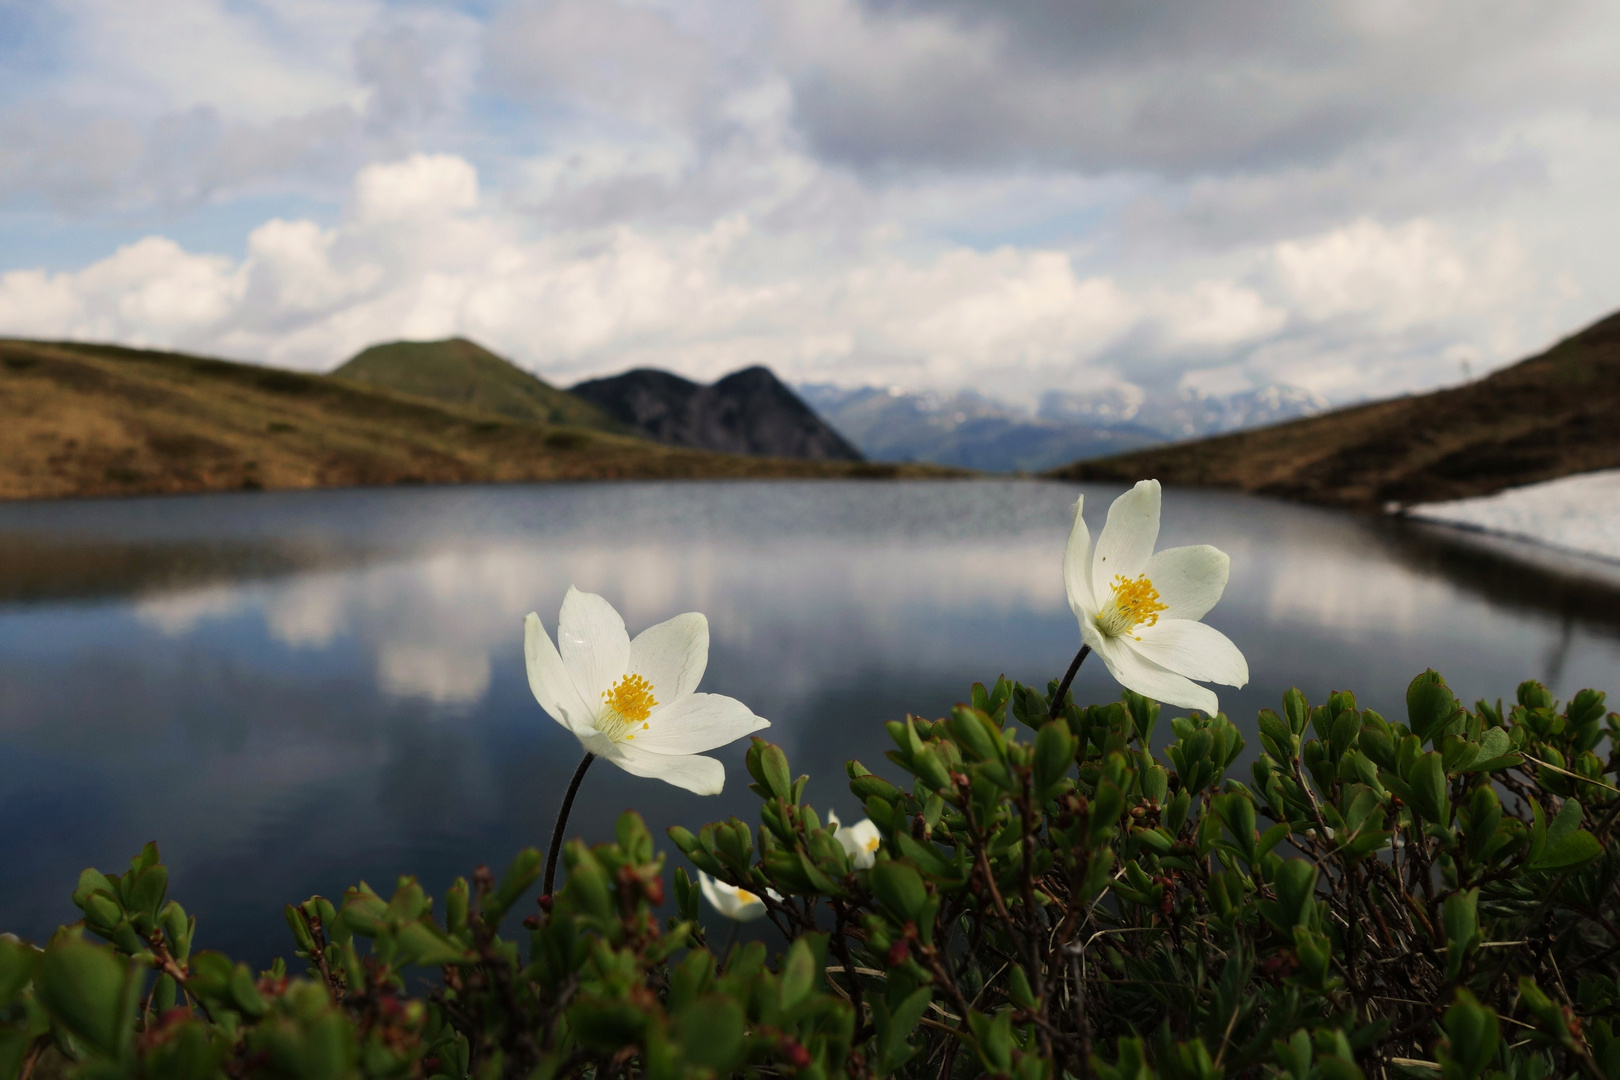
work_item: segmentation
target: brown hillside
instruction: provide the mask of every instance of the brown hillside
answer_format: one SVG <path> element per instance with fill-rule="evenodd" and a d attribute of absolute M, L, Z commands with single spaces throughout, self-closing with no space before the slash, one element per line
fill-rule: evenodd
<path fill-rule="evenodd" d="M 91 345 L 0 340 L 0 499 L 392 484 L 654 478 L 918 476 L 960 475 L 958 470 L 746 457 L 683 449 L 583 427 L 527 422 L 433 403 L 350 381 L 170 353 Z"/>
<path fill-rule="evenodd" d="M 1272 427 L 1071 464 L 1048 475 L 1071 480 L 1134 480 L 1151 476 L 1171 485 L 1224 487 L 1327 504 L 1368 507 L 1461 498 L 1591 470 L 1620 467 L 1620 314 L 1613 315 L 1558 343 L 1549 350 L 1466 386 L 1353 407 Z"/>

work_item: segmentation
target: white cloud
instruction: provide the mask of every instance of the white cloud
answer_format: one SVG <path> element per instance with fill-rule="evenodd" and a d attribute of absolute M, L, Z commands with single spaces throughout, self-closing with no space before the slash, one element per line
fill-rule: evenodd
<path fill-rule="evenodd" d="M 1500 244 L 1481 262 L 1465 258 L 1431 221 L 1419 219 L 1392 230 L 1366 219 L 1319 236 L 1277 244 L 1275 256 L 1282 283 L 1305 318 L 1324 320 L 1350 315 L 1371 316 L 1382 330 L 1395 331 L 1423 322 L 1444 322 L 1462 310 L 1487 310 L 1499 302 L 1513 278 L 1512 248 Z"/>
<path fill-rule="evenodd" d="M 478 200 L 478 183 L 476 169 L 464 159 L 448 154 L 415 154 L 402 162 L 371 164 L 360 171 L 355 184 L 356 213 L 361 223 L 370 224 L 413 218 L 429 218 L 475 208 Z"/>
<path fill-rule="evenodd" d="M 225 257 L 187 252 L 170 239 L 152 236 L 120 248 L 112 255 L 77 272 L 12 271 L 0 276 L 0 324 L 8 333 L 40 337 L 94 339 L 153 345 L 213 339 L 244 296 L 246 279 L 242 267 Z"/>

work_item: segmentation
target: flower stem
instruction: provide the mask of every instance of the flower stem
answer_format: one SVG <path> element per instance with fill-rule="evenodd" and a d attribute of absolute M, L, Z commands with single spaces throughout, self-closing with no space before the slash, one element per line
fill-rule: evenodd
<path fill-rule="evenodd" d="M 554 829 L 545 866 L 542 893 L 548 896 L 552 894 L 556 867 L 572 805 L 585 774 L 595 757 L 592 753 L 587 752 L 575 772 L 564 797 Z"/>
<path fill-rule="evenodd" d="M 1092 650 L 1089 644 L 1083 644 L 1071 663 L 1058 688 L 1052 700 L 1049 712 L 1049 719 L 1057 719 L 1063 710 L 1063 703 L 1073 681 L 1081 665 Z"/>

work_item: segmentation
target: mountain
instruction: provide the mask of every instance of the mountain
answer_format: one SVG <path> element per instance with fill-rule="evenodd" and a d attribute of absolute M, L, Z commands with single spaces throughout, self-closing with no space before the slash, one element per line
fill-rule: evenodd
<path fill-rule="evenodd" d="M 370 346 L 333 371 L 333 375 L 456 406 L 512 419 L 552 424 L 568 424 L 631 433 L 588 402 L 554 387 L 468 339 L 455 338 L 428 342 L 401 341 Z"/>
<path fill-rule="evenodd" d="M 830 427 L 765 367 L 752 367 L 730 374 L 708 387 L 663 371 L 639 368 L 614 377 L 589 380 L 572 387 L 570 393 L 594 405 L 612 419 L 661 443 L 733 453 L 822 460 L 860 461 L 861 453 Z"/>
<path fill-rule="evenodd" d="M 0 498 L 39 498 L 393 484 L 656 478 L 943 476 L 947 470 L 729 455 L 669 446 L 584 426 L 519 420 L 403 394 L 350 379 L 299 373 L 188 355 L 111 346 L 0 339 Z"/>
<path fill-rule="evenodd" d="M 1188 391 L 1149 391 L 1129 383 L 1090 392 L 1048 392 L 1034 411 L 1005 403 L 970 390 L 951 395 L 906 393 L 875 388 L 846 389 L 823 384 L 798 387 L 805 400 L 872 459 L 934 462 L 988 471 L 1041 471 L 1079 458 L 1112 455 L 1185 437 L 1318 412 L 1328 407 L 1319 397 L 1295 388 L 1276 387 L 1219 397 Z"/>
<path fill-rule="evenodd" d="M 1620 467 L 1620 315 L 1616 313 L 1558 343 L 1549 350 L 1463 386 L 1351 407 L 1275 426 L 1071 464 L 1049 474 L 1062 479 L 1130 481 L 1153 476 L 1168 484 L 1224 487 L 1336 505 L 1375 507 L 1475 496 L 1576 473 Z"/>

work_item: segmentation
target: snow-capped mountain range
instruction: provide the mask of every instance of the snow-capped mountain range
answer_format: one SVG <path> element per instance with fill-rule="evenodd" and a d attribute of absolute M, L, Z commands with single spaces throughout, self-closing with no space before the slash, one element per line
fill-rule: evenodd
<path fill-rule="evenodd" d="M 1128 383 L 1093 391 L 1048 391 L 1033 409 L 1002 402 L 970 390 L 951 395 L 869 387 L 851 389 L 822 384 L 797 385 L 800 397 L 872 460 L 930 461 L 990 471 L 1038 471 L 1086 458 L 1104 456 L 1166 442 L 1202 437 L 1314 415 L 1331 407 L 1321 396 L 1295 387 L 1275 385 L 1226 395 L 1214 395 L 1187 389 L 1154 390 Z"/>

